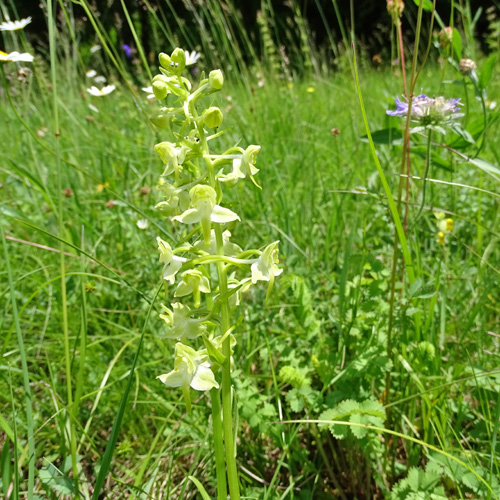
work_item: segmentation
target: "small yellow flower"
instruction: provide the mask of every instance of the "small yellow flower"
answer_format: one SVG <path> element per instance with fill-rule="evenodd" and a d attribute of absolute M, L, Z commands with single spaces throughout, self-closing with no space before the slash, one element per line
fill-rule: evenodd
<path fill-rule="evenodd" d="M 291 89 L 294 87 L 294 83 L 293 82 L 289 82 L 287 85 L 288 88 Z"/>
<path fill-rule="evenodd" d="M 105 188 L 109 187 L 109 182 L 106 182 L 102 184 L 98 184 L 96 189 L 98 193 L 99 192 L 102 192 Z"/>
<path fill-rule="evenodd" d="M 314 87 L 308 87 L 306 90 L 306 92 L 311 93 L 312 93 L 316 90 L 315 89 Z"/>
<path fill-rule="evenodd" d="M 439 231 L 437 235 L 437 242 L 441 245 L 445 245 L 445 239 L 446 235 L 454 230 L 454 222 L 452 218 L 445 218 L 445 214 L 442 212 L 434 212 L 436 219 L 436 225 Z"/>

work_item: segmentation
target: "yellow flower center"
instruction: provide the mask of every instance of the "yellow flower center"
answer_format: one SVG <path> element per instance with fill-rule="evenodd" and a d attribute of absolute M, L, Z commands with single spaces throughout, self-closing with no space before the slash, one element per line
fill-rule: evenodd
<path fill-rule="evenodd" d="M 0 51 L 0 55 L 4 56 L 8 56 L 6 55 L 8 54 L 2 51 Z"/>

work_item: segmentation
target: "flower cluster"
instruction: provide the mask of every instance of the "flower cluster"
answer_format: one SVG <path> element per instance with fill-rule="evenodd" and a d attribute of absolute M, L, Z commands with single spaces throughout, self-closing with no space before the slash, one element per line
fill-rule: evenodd
<path fill-rule="evenodd" d="M 268 296 L 275 279 L 282 271 L 278 266 L 278 241 L 274 242 L 262 249 L 244 250 L 232 241 L 227 226 L 240 220 L 239 215 L 224 204 L 224 191 L 241 182 L 249 181 L 258 186 L 254 177 L 260 171 L 255 165 L 261 146 L 251 145 L 246 148 L 236 145 L 217 155 L 211 144 L 225 131 L 219 129 L 223 122 L 223 113 L 218 107 L 211 105 L 203 109 L 199 102 L 220 91 L 225 83 L 221 70 L 211 71 L 194 90 L 189 79 L 182 75 L 185 67 L 196 62 L 201 55 L 177 48 L 170 54 L 160 53 L 160 73 L 153 78 L 151 92 L 162 105 L 151 120 L 154 125 L 168 132 L 169 139 L 156 145 L 155 150 L 165 165 L 157 186 L 164 198 L 157 206 L 158 210 L 179 226 L 175 233 L 183 238 L 180 247 L 173 248 L 172 243 L 158 237 L 157 242 L 163 268 L 162 275 L 168 290 L 172 289 L 174 300 L 170 307 L 163 306 L 162 318 L 167 328 L 166 338 L 176 340 L 174 366 L 173 370 L 158 377 L 166 386 L 181 387 L 188 411 L 190 407 L 190 388 L 200 391 L 218 388 L 217 373 L 220 367 L 229 367 L 232 349 L 236 341 L 229 317 L 231 310 L 239 305 L 242 294 L 259 281 L 268 282 Z"/>
<path fill-rule="evenodd" d="M 415 132 L 431 128 L 443 133 L 445 131 L 440 127 L 451 122 L 464 115 L 460 111 L 461 102 L 459 98 L 449 99 L 447 100 L 443 97 L 431 98 L 424 94 L 421 94 L 413 99 L 411 105 L 411 119 L 419 125 L 411 131 Z M 385 112 L 391 116 L 408 117 L 409 103 L 396 98 L 395 100 L 396 106 L 396 110 L 389 110 Z"/>
<path fill-rule="evenodd" d="M 438 230 L 436 241 L 441 245 L 444 245 L 446 242 L 446 235 L 454 230 L 454 222 L 452 218 L 445 218 L 445 214 L 442 212 L 434 212 L 436 219 L 436 223 Z"/>
<path fill-rule="evenodd" d="M 401 0 L 387 0 L 387 10 L 389 14 L 390 14 L 392 18 L 394 23 L 397 24 L 402 16 L 404 8 L 404 2 Z"/>

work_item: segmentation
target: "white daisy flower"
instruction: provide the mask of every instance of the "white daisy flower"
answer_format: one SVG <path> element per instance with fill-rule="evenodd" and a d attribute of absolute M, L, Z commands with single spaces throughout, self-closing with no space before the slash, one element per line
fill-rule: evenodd
<path fill-rule="evenodd" d="M 31 54 L 26 53 L 12 52 L 8 54 L 4 52 L 0 51 L 0 63 L 5 62 L 32 62 L 34 58 Z"/>
<path fill-rule="evenodd" d="M 86 72 L 86 77 L 90 78 L 94 78 L 97 74 L 97 72 L 93 69 L 91 69 Z"/>
<path fill-rule="evenodd" d="M 116 87 L 113 85 L 109 85 L 107 86 L 106 86 L 102 89 L 98 89 L 97 87 L 93 86 L 85 90 L 89 93 L 94 96 L 99 97 L 107 95 L 114 91 Z"/>
<path fill-rule="evenodd" d="M 32 17 L 29 17 L 24 19 L 13 21 L 7 21 L 0 23 L 0 31 L 13 31 L 22 29 L 32 21 Z"/>
<path fill-rule="evenodd" d="M 154 99 L 155 97 L 152 86 L 148 86 L 150 87 L 145 87 L 141 88 L 141 90 L 148 94 L 147 97 L 147 99 Z"/>
<path fill-rule="evenodd" d="M 199 59 L 200 59 L 201 55 L 199 52 L 193 51 L 190 53 L 189 51 L 185 50 L 185 65 L 187 66 L 195 64 Z"/>
<path fill-rule="evenodd" d="M 106 83 L 107 80 L 105 76 L 100 75 L 95 77 L 94 80 L 97 83 Z"/>

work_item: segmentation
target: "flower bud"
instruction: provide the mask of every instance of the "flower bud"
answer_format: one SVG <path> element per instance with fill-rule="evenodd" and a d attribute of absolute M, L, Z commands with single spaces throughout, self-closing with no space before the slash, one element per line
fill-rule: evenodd
<path fill-rule="evenodd" d="M 476 63 L 471 59 L 461 59 L 459 63 L 459 70 L 461 74 L 465 75 L 477 68 L 476 67 Z"/>
<path fill-rule="evenodd" d="M 394 23 L 396 23 L 402 15 L 404 8 L 404 2 L 401 0 L 387 0 L 387 10 L 389 14 L 390 14 L 392 18 Z"/>
<path fill-rule="evenodd" d="M 224 83 L 224 78 L 221 70 L 214 70 L 210 72 L 209 77 L 209 82 L 212 88 L 219 90 L 221 89 Z"/>
<path fill-rule="evenodd" d="M 167 83 L 169 82 L 169 78 L 162 74 L 158 74 L 154 76 L 152 80 L 153 83 L 157 81 L 161 81 L 165 83 Z"/>
<path fill-rule="evenodd" d="M 165 98 L 168 92 L 167 86 L 164 82 L 160 80 L 155 80 L 152 85 L 153 89 L 154 96 L 155 94 L 156 99 L 160 100 Z"/>
<path fill-rule="evenodd" d="M 177 69 L 176 73 L 180 74 L 184 70 L 186 63 L 186 58 L 185 53 L 183 49 L 177 47 L 172 53 L 171 56 L 171 60 L 177 68 Z"/>
<path fill-rule="evenodd" d="M 172 60 L 168 54 L 162 52 L 162 53 L 159 54 L 159 61 L 161 66 L 166 69 L 170 69 Z"/>
<path fill-rule="evenodd" d="M 211 186 L 205 185 L 195 185 L 190 191 L 189 194 L 192 201 L 193 206 L 198 207 L 200 203 L 208 203 L 209 206 L 213 208 L 216 202 L 216 192 Z"/>
<path fill-rule="evenodd" d="M 163 129 L 169 128 L 170 118 L 168 115 L 162 113 L 158 113 L 150 117 L 150 121 L 157 127 Z"/>
<path fill-rule="evenodd" d="M 442 48 L 445 48 L 452 43 L 453 39 L 453 28 L 449 26 L 441 30 L 438 35 L 438 40 Z"/>
<path fill-rule="evenodd" d="M 215 128 L 219 127 L 222 123 L 223 119 L 223 115 L 221 111 L 218 107 L 210 107 L 204 111 L 202 115 L 205 125 L 209 128 Z"/>

